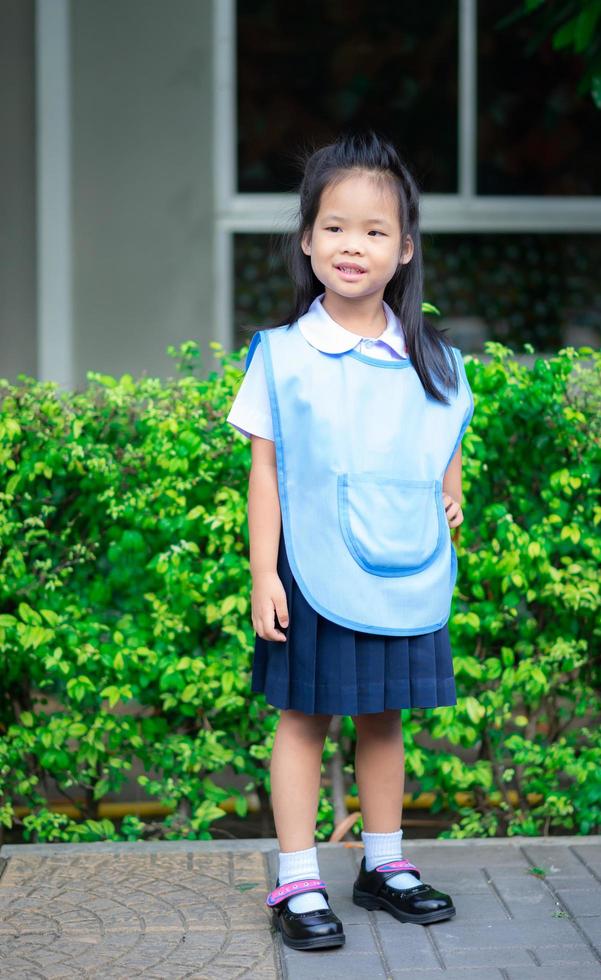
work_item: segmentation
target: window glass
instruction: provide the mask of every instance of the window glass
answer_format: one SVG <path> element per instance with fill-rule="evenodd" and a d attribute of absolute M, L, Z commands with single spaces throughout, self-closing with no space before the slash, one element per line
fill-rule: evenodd
<path fill-rule="evenodd" d="M 548 352 L 564 346 L 601 346 L 601 282 L 597 273 L 601 263 L 601 234 L 459 234 L 427 233 L 422 236 L 425 272 L 424 298 L 438 307 L 442 316 L 433 318 L 437 325 L 449 327 L 448 337 L 465 352 L 482 352 L 484 340 L 496 340 L 508 345 L 517 353 L 523 353 L 523 344 L 529 342 L 539 352 Z M 235 347 L 247 343 L 254 330 L 271 325 L 286 315 L 292 299 L 290 284 L 276 248 L 277 236 L 237 234 L 235 238 Z"/>
<path fill-rule="evenodd" d="M 488 0 L 478 3 L 478 99 L 477 193 L 483 195 L 601 195 L 601 113 L 595 106 L 590 95 L 578 95 L 577 90 L 583 71 L 582 58 L 567 50 L 553 50 L 551 37 L 547 38 L 540 48 L 533 46 L 542 23 L 533 16 L 524 17 L 507 26 L 500 26 L 501 22 L 516 7 L 505 0 Z"/>
<path fill-rule="evenodd" d="M 395 0 L 308 0 L 298 3 L 276 0 L 237 0 L 238 188 L 239 192 L 287 192 L 296 188 L 299 178 L 293 154 L 303 147 L 317 145 L 332 139 L 347 127 L 372 127 L 394 141 L 425 192 L 457 193 L 457 105 L 458 3 L 427 0 L 417 3 L 401 3 Z"/>

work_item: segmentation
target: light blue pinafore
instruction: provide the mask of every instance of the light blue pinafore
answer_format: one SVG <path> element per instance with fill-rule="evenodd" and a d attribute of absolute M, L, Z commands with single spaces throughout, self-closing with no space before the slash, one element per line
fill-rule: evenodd
<path fill-rule="evenodd" d="M 452 347 L 460 378 L 458 393 L 448 390 L 448 406 L 426 394 L 409 357 L 395 362 L 371 358 L 353 349 L 340 354 L 327 354 L 308 343 L 296 323 L 255 333 L 246 360 L 247 369 L 257 345 L 261 341 L 273 423 L 283 535 L 292 574 L 308 603 L 325 618 L 351 629 L 380 634 L 411 635 L 436 631 L 448 621 L 457 573 L 457 558 L 442 500 L 442 479 L 472 417 L 474 405 L 460 350 Z"/>

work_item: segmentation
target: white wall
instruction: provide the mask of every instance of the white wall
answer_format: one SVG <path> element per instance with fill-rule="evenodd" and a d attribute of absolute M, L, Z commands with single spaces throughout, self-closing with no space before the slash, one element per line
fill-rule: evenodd
<path fill-rule="evenodd" d="M 35 135 L 34 0 L 0 0 L 0 377 L 14 381 L 19 373 L 37 376 L 37 325 L 35 211 Z"/>
<path fill-rule="evenodd" d="M 74 334 L 75 386 L 84 385 L 86 370 L 165 376 L 176 373 L 174 361 L 165 354 L 166 346 L 190 339 L 200 340 L 207 370 L 216 367 L 206 344 L 215 337 L 211 323 L 213 191 L 212 167 L 211 0 L 71 0 L 72 119 Z"/>

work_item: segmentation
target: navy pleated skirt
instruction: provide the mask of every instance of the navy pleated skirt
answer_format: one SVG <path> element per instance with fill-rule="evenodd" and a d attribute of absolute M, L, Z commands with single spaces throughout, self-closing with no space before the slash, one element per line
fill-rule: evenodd
<path fill-rule="evenodd" d="M 352 630 L 326 619 L 309 605 L 292 575 L 286 552 L 283 533 L 280 534 L 277 570 L 287 596 L 289 619 L 286 642 L 265 640 L 256 633 L 252 673 L 252 692 L 263 692 L 269 704 L 282 709 L 294 709 L 310 714 L 351 715 L 411 707 L 434 707 L 457 704 L 452 655 L 447 624 L 433 632 L 412 636 L 381 635 Z"/>

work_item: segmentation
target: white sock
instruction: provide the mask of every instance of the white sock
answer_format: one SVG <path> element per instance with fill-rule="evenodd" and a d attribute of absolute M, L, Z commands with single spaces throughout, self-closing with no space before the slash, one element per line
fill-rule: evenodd
<path fill-rule="evenodd" d="M 378 833 L 360 832 L 365 846 L 365 855 L 366 869 L 371 872 L 377 865 L 402 859 L 401 842 L 403 832 L 400 828 L 397 832 L 385 833 Z M 403 889 L 414 887 L 420 883 L 420 879 L 410 872 L 399 872 L 387 880 L 386 884 L 394 888 Z"/>
<path fill-rule="evenodd" d="M 306 878 L 315 879 L 320 879 L 317 857 L 317 849 L 315 845 L 308 849 L 291 852 L 279 852 L 279 881 L 281 885 Z M 328 903 L 325 898 L 323 892 L 312 891 L 293 896 L 288 902 L 288 906 L 292 912 L 299 913 L 328 908 Z"/>

